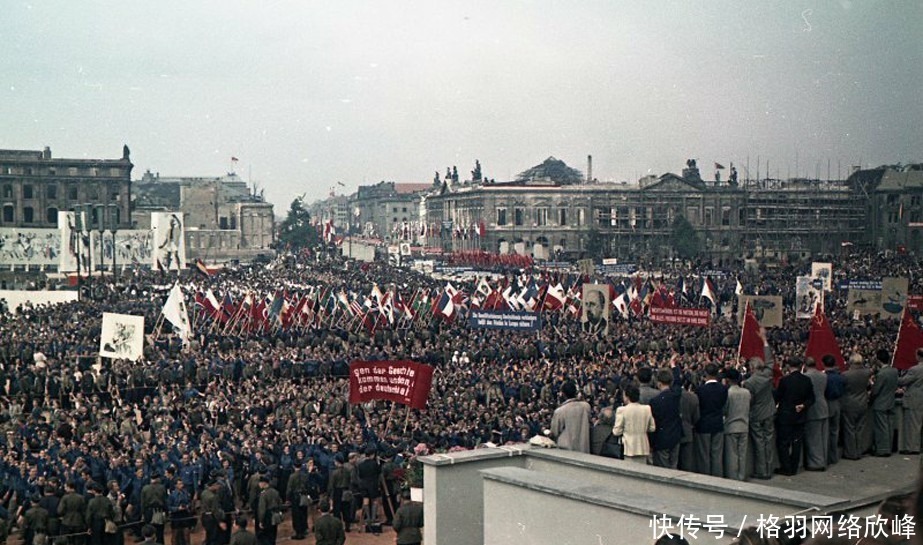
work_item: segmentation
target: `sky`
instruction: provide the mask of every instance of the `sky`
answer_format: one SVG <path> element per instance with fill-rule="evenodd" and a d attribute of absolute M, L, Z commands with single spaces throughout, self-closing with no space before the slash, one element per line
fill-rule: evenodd
<path fill-rule="evenodd" d="M 735 163 L 742 177 L 767 174 L 780 177 L 847 174 L 849 166 L 923 162 L 923 2 L 887 0 L 658 0 L 455 1 L 171 0 L 0 0 L 0 149 L 40 149 L 48 145 L 56 157 L 118 158 L 127 143 L 137 180 L 147 169 L 165 176 L 220 176 L 231 170 L 258 185 L 281 216 L 295 197 L 304 193 L 308 202 L 382 181 L 426 183 L 455 164 L 464 179 L 479 159 L 485 176 L 504 182 L 553 155 L 585 173 L 588 154 L 593 156 L 593 176 L 602 181 L 634 181 L 647 174 L 679 173 L 689 157 L 697 159 L 706 179 L 713 177 L 712 163 Z"/>

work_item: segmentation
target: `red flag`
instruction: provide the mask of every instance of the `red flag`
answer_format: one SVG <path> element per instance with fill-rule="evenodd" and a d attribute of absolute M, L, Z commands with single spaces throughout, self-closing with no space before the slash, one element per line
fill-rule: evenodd
<path fill-rule="evenodd" d="M 821 305 L 817 305 L 815 309 L 815 314 L 811 322 L 808 342 L 806 352 L 806 356 L 814 358 L 815 362 L 820 362 L 823 356 L 828 355 L 832 355 L 835 359 L 841 371 L 845 371 L 846 367 L 845 362 L 829 322 L 823 312 Z"/>
<path fill-rule="evenodd" d="M 917 364 L 916 352 L 918 348 L 923 348 L 923 333 L 911 314 L 905 307 L 902 319 L 893 356 L 892 363 L 894 367 L 900 370 L 908 369 Z"/>
<path fill-rule="evenodd" d="M 762 359 L 765 359 L 764 342 L 759 333 L 760 326 L 754 314 L 752 307 L 748 300 L 743 322 L 738 356 L 747 360 L 754 357 Z"/>

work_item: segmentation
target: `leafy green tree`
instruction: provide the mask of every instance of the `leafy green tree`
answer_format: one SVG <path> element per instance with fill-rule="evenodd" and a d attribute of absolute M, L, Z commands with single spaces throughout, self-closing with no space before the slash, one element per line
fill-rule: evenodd
<path fill-rule="evenodd" d="M 678 215 L 672 224 L 671 242 L 675 255 L 683 259 L 693 259 L 699 255 L 702 247 L 702 243 L 691 223 L 682 215 Z"/>
<path fill-rule="evenodd" d="M 595 228 L 588 231 L 585 249 L 588 258 L 598 258 L 605 257 L 608 249 L 606 238 Z"/>
<path fill-rule="evenodd" d="M 298 249 L 306 247 L 314 247 L 320 244 L 321 240 L 317 229 L 311 222 L 311 215 L 304 206 L 304 194 L 293 201 L 285 219 L 281 222 L 278 240 L 279 247 L 284 248 Z"/>

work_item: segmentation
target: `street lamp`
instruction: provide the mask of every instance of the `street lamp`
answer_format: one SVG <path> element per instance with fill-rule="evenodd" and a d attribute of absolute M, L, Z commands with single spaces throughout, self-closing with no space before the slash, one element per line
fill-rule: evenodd
<path fill-rule="evenodd" d="M 100 260 L 104 270 L 104 235 L 107 230 L 112 234 L 112 260 L 113 264 L 112 269 L 113 280 L 115 280 L 116 274 L 116 255 L 117 251 L 116 240 L 116 233 L 118 226 L 116 212 L 109 212 L 113 209 L 118 210 L 118 205 L 114 203 L 100 204 L 95 205 L 97 216 L 97 228 L 100 234 Z"/>

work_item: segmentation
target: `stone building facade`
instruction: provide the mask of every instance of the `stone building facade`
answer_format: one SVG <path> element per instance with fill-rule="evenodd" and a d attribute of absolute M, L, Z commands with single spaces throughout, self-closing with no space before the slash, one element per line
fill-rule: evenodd
<path fill-rule="evenodd" d="M 0 228 L 57 228 L 58 211 L 73 211 L 76 207 L 88 206 L 90 224 L 96 226 L 102 218 L 107 229 L 131 229 L 131 171 L 133 166 L 129 157 L 129 149 L 125 145 L 121 159 L 76 159 L 54 158 L 48 146 L 42 151 L 16 150 L 0 150 Z"/>
<path fill-rule="evenodd" d="M 423 193 L 432 190 L 434 184 L 426 183 L 399 183 L 383 181 L 377 184 L 369 186 L 360 186 L 351 200 L 354 215 L 349 219 L 352 233 L 376 238 L 387 239 L 407 225 L 408 229 L 417 229 L 420 221 L 420 200 Z"/>
<path fill-rule="evenodd" d="M 139 229 L 150 228 L 150 213 L 154 211 L 178 211 L 184 214 L 187 261 L 201 259 L 207 263 L 225 262 L 233 260 L 250 261 L 260 256 L 274 255 L 273 247 L 275 223 L 273 205 L 264 201 L 263 196 L 252 193 L 246 183 L 235 174 L 219 177 L 164 177 L 148 171 L 135 185 L 134 219 Z"/>
<path fill-rule="evenodd" d="M 694 165 L 679 175 L 670 173 L 642 179 L 638 184 L 563 183 L 547 179 L 488 184 L 447 185 L 426 199 L 426 220 L 439 226 L 440 243 L 445 251 L 479 249 L 495 252 L 527 253 L 542 258 L 586 255 L 593 244 L 602 249 L 603 256 L 629 260 L 660 261 L 674 257 L 672 238 L 674 220 L 681 215 L 688 220 L 702 244 L 702 257 L 721 263 L 748 257 L 786 258 L 793 254 L 810 255 L 839 252 L 843 242 L 858 243 L 866 238 L 866 200 L 848 184 L 790 181 L 751 187 L 704 182 Z M 483 231 L 483 236 L 458 235 Z"/>

